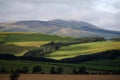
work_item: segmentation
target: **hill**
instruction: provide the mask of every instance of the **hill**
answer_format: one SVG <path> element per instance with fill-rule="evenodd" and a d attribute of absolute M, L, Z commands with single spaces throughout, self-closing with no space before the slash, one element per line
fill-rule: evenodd
<path fill-rule="evenodd" d="M 32 41 L 59 41 L 63 40 L 61 41 L 67 40 L 74 39 L 70 37 L 65 37 L 54 35 L 50 35 L 39 33 L 32 33 L 28 32 L 30 33 L 26 32 L 0 32 L 0 39 L 1 41 L 10 42 L 23 42 L 27 41 L 25 42 Z"/>
<path fill-rule="evenodd" d="M 3 32 L 37 32 L 49 34 L 55 34 L 65 36 L 80 37 L 96 36 L 102 36 L 106 38 L 115 38 L 120 37 L 120 31 L 115 31 L 102 29 L 96 26 L 86 22 L 70 21 L 58 20 L 42 21 L 38 21 L 32 20 L 34 21 L 30 20 L 32 21 L 22 21 L 12 22 L 4 23 L 0 23 L 0 31 Z"/>
<path fill-rule="evenodd" d="M 120 50 L 120 45 L 119 47 L 120 43 L 120 42 L 113 42 L 109 41 L 105 41 L 103 42 L 94 42 L 90 43 L 78 44 L 71 45 L 62 47 L 57 51 L 50 54 L 47 54 L 46 57 L 49 58 L 60 60 L 61 59 L 70 58 L 82 55 L 90 54 L 102 52 L 109 50 Z"/>
<path fill-rule="evenodd" d="M 62 41 L 70 40 L 74 39 L 70 37 L 65 37 L 54 35 L 48 35 L 40 33 L 36 33 L 20 32 L 15 33 L 17 32 L 1 32 L 0 35 L 0 54 L 13 54 L 18 56 L 22 56 L 26 51 L 34 49 L 40 47 L 42 45 L 47 43 L 51 41 Z"/>

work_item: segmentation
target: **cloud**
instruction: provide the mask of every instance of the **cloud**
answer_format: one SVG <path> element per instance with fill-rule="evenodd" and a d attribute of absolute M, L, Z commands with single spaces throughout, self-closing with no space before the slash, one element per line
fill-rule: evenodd
<path fill-rule="evenodd" d="M 120 30 L 120 1 L 118 0 L 0 0 L 0 22 L 14 21 L 23 20 L 46 20 L 57 19 L 70 20 L 85 21 L 93 24 L 106 29 Z"/>

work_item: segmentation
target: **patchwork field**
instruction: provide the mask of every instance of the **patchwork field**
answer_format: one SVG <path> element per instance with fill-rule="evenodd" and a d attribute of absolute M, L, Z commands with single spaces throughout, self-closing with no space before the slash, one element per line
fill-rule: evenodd
<path fill-rule="evenodd" d="M 120 78 L 120 76 L 118 75 L 56 75 L 42 74 L 21 74 L 19 78 L 17 79 L 22 80 L 119 80 Z M 0 80 L 9 80 L 9 75 L 11 74 L 0 74 Z"/>
<path fill-rule="evenodd" d="M 93 42 L 89 43 L 77 44 L 66 46 L 62 47 L 57 51 L 47 55 L 46 57 L 59 60 L 61 59 L 75 57 L 76 56 L 88 54 L 93 54 L 94 53 L 101 52 L 109 50 L 120 50 L 120 42 L 105 41 L 103 42 Z"/>

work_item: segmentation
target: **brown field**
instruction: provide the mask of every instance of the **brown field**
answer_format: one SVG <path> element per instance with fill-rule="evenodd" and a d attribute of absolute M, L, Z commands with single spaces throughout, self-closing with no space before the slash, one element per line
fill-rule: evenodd
<path fill-rule="evenodd" d="M 43 74 L 21 74 L 18 80 L 120 80 L 120 75 L 57 75 Z M 9 80 L 9 74 L 0 74 L 0 80 Z"/>

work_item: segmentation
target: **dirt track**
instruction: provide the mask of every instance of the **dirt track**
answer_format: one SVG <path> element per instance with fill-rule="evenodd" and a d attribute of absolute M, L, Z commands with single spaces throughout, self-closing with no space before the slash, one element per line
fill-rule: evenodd
<path fill-rule="evenodd" d="M 120 75 L 56 75 L 42 74 L 43 75 L 39 74 L 21 74 L 18 80 L 120 80 Z M 0 80 L 9 80 L 9 74 L 0 74 Z"/>

